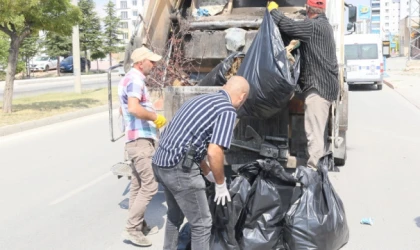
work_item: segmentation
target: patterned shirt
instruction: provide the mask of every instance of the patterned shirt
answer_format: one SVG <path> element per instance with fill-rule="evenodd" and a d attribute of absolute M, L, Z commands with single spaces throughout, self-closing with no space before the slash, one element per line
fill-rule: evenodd
<path fill-rule="evenodd" d="M 200 163 L 206 154 L 209 143 L 218 145 L 226 149 L 230 148 L 236 116 L 236 111 L 232 105 L 228 93 L 223 90 L 216 93 L 200 95 L 186 102 L 177 112 L 172 120 L 162 134 L 158 148 L 153 158 L 153 163 L 161 167 L 174 167 L 181 161 L 189 149 L 192 145 L 196 147 L 195 162 Z"/>
<path fill-rule="evenodd" d="M 141 106 L 147 110 L 151 112 L 155 112 L 154 108 L 153 108 L 147 88 L 145 84 L 145 76 L 141 72 L 136 69 L 132 68 L 125 76 L 120 82 L 118 86 L 118 93 L 125 124 L 126 138 L 126 142 L 134 141 L 139 138 L 147 138 L 152 139 L 157 141 L 157 130 L 155 124 L 151 121 L 139 119 L 133 115 L 128 112 L 128 98 L 133 97 L 137 98 Z"/>
<path fill-rule="evenodd" d="M 277 10 L 271 10 L 271 14 L 275 23 L 278 25 L 279 29 L 293 39 L 298 39 L 302 41 L 300 48 L 302 53 L 301 68 L 299 83 L 303 91 L 307 91 L 311 89 L 316 89 L 323 98 L 330 101 L 335 101 L 338 97 L 339 90 L 338 71 L 339 72 L 336 54 L 336 49 L 333 30 L 325 14 L 320 14 L 316 17 L 312 19 L 307 19 L 300 21 L 295 21 L 287 17 L 281 12 Z"/>

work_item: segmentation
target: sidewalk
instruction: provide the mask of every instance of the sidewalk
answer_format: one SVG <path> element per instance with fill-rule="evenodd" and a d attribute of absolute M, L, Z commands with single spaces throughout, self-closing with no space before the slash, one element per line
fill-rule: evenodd
<path fill-rule="evenodd" d="M 420 70 L 415 71 L 387 71 L 388 77 L 384 78 L 384 83 L 388 85 L 391 88 L 402 96 L 419 109 L 420 109 Z"/>

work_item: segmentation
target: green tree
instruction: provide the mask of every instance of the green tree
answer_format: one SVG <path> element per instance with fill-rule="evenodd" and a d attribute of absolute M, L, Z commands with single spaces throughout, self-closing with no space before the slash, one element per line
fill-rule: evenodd
<path fill-rule="evenodd" d="M 70 4 L 70 0 L 0 0 L 0 30 L 10 37 L 8 60 L 8 65 L 6 73 L 6 81 L 3 100 L 3 112 L 8 113 L 12 113 L 13 85 L 17 68 L 19 50 L 23 41 L 32 33 L 38 33 L 39 30 L 54 31 L 61 34 L 71 34 L 72 30 L 72 26 L 76 25 L 81 19 L 81 14 L 79 8 Z"/>
<path fill-rule="evenodd" d="M 57 75 L 60 76 L 60 57 L 66 57 L 70 55 L 72 50 L 72 40 L 71 36 L 61 35 L 54 32 L 48 32 L 45 39 L 44 44 L 46 51 L 46 52 L 49 56 L 53 56 L 57 57 Z"/>
<path fill-rule="evenodd" d="M 84 51 L 85 57 L 88 60 L 87 53 L 88 50 L 92 50 L 96 48 L 101 45 L 101 31 L 100 20 L 95 10 L 95 4 L 93 0 L 81 0 L 77 3 L 82 13 L 82 20 L 79 25 L 80 35 L 80 42 L 81 50 Z M 85 67 L 86 72 L 88 72 L 88 65 L 86 62 Z"/>
<path fill-rule="evenodd" d="M 101 59 L 105 58 L 106 56 L 106 55 L 103 51 L 98 49 L 99 50 L 96 50 L 92 51 L 91 55 L 91 59 L 97 61 L 97 70 L 99 70 L 99 64 L 98 60 Z"/>
<path fill-rule="evenodd" d="M 37 53 L 39 49 L 39 35 L 37 34 L 30 34 L 22 43 L 19 52 L 20 61 L 24 63 L 25 64 L 25 68 L 26 76 L 30 76 L 30 61 Z"/>
<path fill-rule="evenodd" d="M 104 9 L 106 13 L 106 17 L 104 19 L 104 25 L 105 29 L 104 34 L 104 52 L 108 54 L 110 62 L 110 68 L 112 65 L 112 58 L 110 54 L 124 51 L 124 47 L 120 46 L 121 40 L 118 36 L 122 34 L 119 29 L 120 27 L 120 19 L 116 15 L 115 5 L 111 0 L 107 4 Z"/>
<path fill-rule="evenodd" d="M 7 36 L 3 33 L 0 32 L 0 68 L 4 70 L 7 66 L 7 62 L 9 46 L 9 41 L 8 36 Z"/>

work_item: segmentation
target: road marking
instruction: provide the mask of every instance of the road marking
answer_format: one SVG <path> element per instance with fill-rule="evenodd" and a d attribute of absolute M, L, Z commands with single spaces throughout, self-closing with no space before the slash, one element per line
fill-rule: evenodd
<path fill-rule="evenodd" d="M 112 175 L 111 172 L 109 172 L 105 174 L 82 186 L 76 189 L 57 199 L 50 203 L 49 206 L 55 205 L 66 200 L 67 199 L 79 193 L 92 186 L 106 178 Z"/>

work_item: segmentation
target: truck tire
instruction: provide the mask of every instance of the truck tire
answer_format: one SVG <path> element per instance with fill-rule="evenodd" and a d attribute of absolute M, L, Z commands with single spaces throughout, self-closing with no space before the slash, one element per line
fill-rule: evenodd
<path fill-rule="evenodd" d="M 377 87 L 377 90 L 382 90 L 383 85 L 382 82 L 378 82 L 376 83 Z"/>

